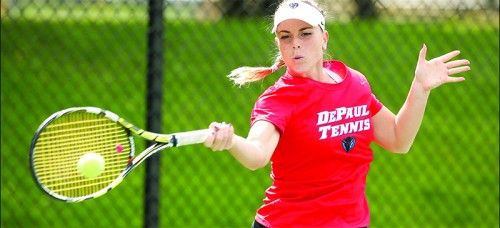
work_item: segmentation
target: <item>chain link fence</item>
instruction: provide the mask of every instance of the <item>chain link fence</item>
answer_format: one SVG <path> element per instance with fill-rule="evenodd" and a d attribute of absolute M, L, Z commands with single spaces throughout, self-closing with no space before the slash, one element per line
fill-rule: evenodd
<path fill-rule="evenodd" d="M 471 63 L 472 71 L 462 74 L 468 79 L 462 83 L 445 85 L 432 92 L 422 127 L 411 151 L 406 155 L 394 155 L 374 145 L 375 158 L 368 179 L 367 193 L 372 213 L 372 227 L 499 227 L 499 104 L 499 9 L 497 0 L 426 0 L 332 1 L 322 0 L 327 12 L 327 29 L 330 33 L 328 52 L 330 58 L 339 59 L 367 76 L 377 97 L 392 111 L 397 112 L 404 102 L 411 83 L 419 50 L 424 42 L 427 46 L 429 59 L 458 48 Z M 36 186 L 29 169 L 29 146 L 34 132 L 42 121 L 56 111 L 75 106 L 94 106 L 113 111 L 138 126 L 146 127 L 148 2 L 142 0 L 1 0 L 1 227 L 145 227 L 145 167 L 140 167 L 129 175 L 122 184 L 103 197 L 77 204 L 68 204 L 51 199 Z M 161 131 L 165 133 L 206 128 L 211 121 L 231 122 L 239 135 L 245 136 L 249 128 L 249 114 L 257 96 L 284 72 L 279 71 L 260 82 L 240 89 L 224 77 L 232 70 L 242 65 L 270 65 L 276 50 L 273 35 L 269 33 L 271 16 L 278 3 L 271 0 L 165 0 L 164 5 L 164 55 Z M 214 153 L 201 145 L 169 149 L 160 155 L 158 227 L 249 227 L 270 183 L 269 166 L 256 171 L 248 171 L 226 152 Z M 146 143 L 139 141 L 137 147 L 144 148 Z"/>

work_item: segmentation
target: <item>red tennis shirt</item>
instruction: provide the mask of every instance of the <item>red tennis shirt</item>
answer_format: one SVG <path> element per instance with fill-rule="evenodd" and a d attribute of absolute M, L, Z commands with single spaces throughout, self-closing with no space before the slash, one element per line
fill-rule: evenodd
<path fill-rule="evenodd" d="M 342 82 L 335 84 L 322 83 L 308 78 L 294 77 L 287 72 L 258 98 L 252 111 L 251 124 L 263 120 L 274 124 L 281 134 L 278 144 L 271 158 L 271 176 L 273 183 L 266 191 L 264 205 L 259 208 L 255 217 L 258 222 L 268 227 L 360 227 L 369 225 L 370 215 L 365 192 L 366 178 L 374 154 L 369 146 L 373 139 L 372 118 L 383 106 L 372 93 L 369 83 L 361 73 L 348 67 L 340 61 L 324 61 L 324 67 L 344 78 Z"/>

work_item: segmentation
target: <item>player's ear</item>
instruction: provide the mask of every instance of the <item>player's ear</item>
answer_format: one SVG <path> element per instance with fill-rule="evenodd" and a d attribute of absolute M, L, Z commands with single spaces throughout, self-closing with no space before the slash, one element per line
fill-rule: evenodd
<path fill-rule="evenodd" d="M 329 35 L 328 31 L 324 31 L 323 34 L 323 45 L 322 47 L 324 52 L 327 48 L 327 45 L 329 37 Z"/>

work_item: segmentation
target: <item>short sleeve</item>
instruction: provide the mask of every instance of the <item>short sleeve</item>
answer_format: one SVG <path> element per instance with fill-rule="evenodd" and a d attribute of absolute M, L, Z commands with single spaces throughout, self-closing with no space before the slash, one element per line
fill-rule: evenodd
<path fill-rule="evenodd" d="M 262 120 L 267 121 L 273 124 L 282 134 L 285 130 L 285 127 L 292 114 L 290 107 L 294 107 L 292 105 L 288 105 L 291 101 L 284 94 L 280 94 L 278 89 L 275 86 L 271 87 L 262 94 L 255 103 L 251 115 L 251 125 L 258 121 Z"/>
<path fill-rule="evenodd" d="M 371 104 L 369 108 L 370 112 L 370 114 L 371 112 L 373 117 L 375 115 L 382 109 L 383 105 L 372 92 Z"/>

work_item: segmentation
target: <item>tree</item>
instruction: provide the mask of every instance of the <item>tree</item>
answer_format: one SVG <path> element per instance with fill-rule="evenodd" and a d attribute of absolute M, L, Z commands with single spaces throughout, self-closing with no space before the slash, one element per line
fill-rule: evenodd
<path fill-rule="evenodd" d="M 261 16 L 272 15 L 277 7 L 278 1 L 274 0 L 222 0 L 220 8 L 223 16 L 228 17 L 234 17 L 255 16 Z"/>
<path fill-rule="evenodd" d="M 376 9 L 374 1 L 370 0 L 355 0 L 356 6 L 357 4 L 357 9 L 356 16 L 360 18 L 361 19 L 373 19 L 378 17 L 378 13 Z"/>

